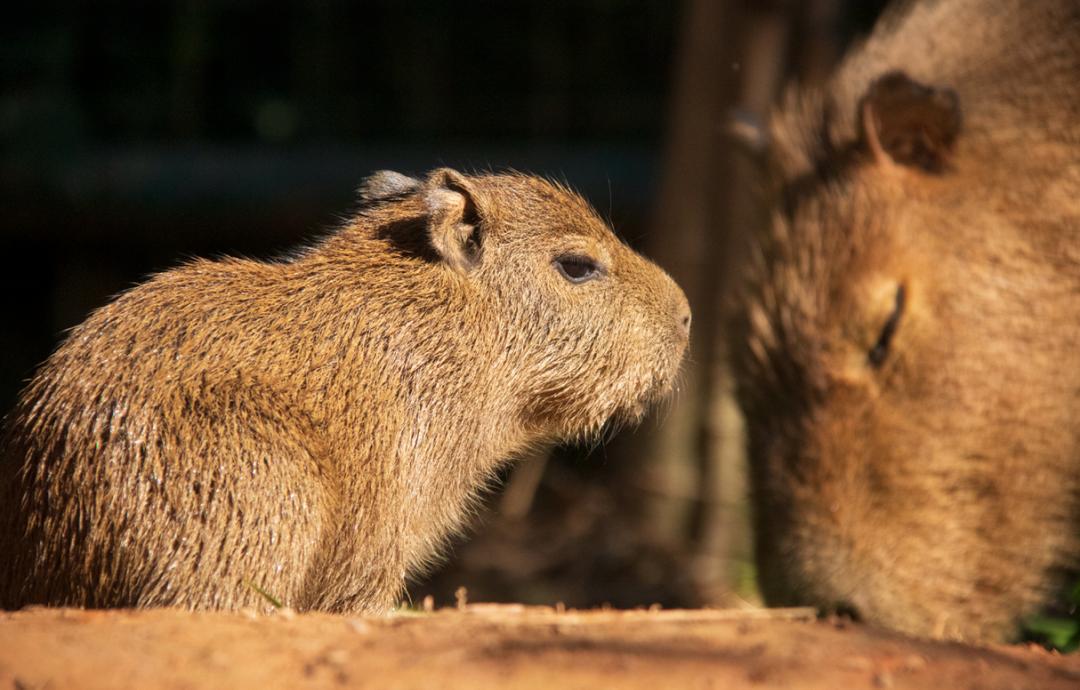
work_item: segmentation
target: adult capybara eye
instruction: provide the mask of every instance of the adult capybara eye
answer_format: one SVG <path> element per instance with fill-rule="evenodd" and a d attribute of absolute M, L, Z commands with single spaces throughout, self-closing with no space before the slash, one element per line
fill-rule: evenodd
<path fill-rule="evenodd" d="M 893 310 L 885 323 L 875 344 L 868 353 L 868 360 L 871 366 L 878 367 L 883 363 L 889 351 L 891 341 L 898 327 L 905 303 L 905 287 L 901 284 L 897 288 Z"/>
<path fill-rule="evenodd" d="M 578 255 L 565 255 L 555 259 L 554 264 L 556 268 L 563 277 L 572 283 L 581 283 L 600 276 L 602 271 L 596 262 L 589 257 Z"/>

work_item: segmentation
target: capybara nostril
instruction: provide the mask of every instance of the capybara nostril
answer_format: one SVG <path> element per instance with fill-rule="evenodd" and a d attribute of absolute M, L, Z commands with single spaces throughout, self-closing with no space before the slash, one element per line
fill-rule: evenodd
<path fill-rule="evenodd" d="M 692 314 L 689 303 L 683 291 L 676 285 L 672 283 L 674 291 L 674 298 L 672 304 L 672 314 L 675 320 L 677 330 L 681 336 L 688 339 L 689 335 L 692 318 Z"/>
<path fill-rule="evenodd" d="M 861 617 L 857 608 L 853 605 L 846 601 L 840 601 L 827 610 L 837 616 L 849 619 L 854 622 L 861 622 Z"/>

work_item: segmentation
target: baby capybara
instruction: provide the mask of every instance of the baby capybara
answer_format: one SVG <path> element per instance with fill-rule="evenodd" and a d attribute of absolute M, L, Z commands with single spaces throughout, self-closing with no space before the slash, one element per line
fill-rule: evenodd
<path fill-rule="evenodd" d="M 165 272 L 119 296 L 79 325 L 37 372 L 7 421 L 0 476 L 0 602 L 6 609 L 32 603 L 97 607 L 181 606 L 195 608 L 232 608 L 264 604 L 264 593 L 298 609 L 348 612 L 383 611 L 395 603 L 406 576 L 432 558 L 447 535 L 461 525 L 471 501 L 500 463 L 534 445 L 595 436 L 609 420 L 635 421 L 670 388 L 687 344 L 690 314 L 684 294 L 664 272 L 626 247 L 579 196 L 559 186 L 518 174 L 469 176 L 441 168 L 423 180 L 381 172 L 364 184 L 361 211 L 340 230 L 281 261 L 202 260 Z"/>

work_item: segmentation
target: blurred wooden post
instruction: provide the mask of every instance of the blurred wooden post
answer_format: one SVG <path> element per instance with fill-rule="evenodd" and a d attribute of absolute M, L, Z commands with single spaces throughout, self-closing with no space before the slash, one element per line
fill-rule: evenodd
<path fill-rule="evenodd" d="M 647 252 L 669 271 L 686 292 L 694 313 L 690 359 L 686 365 L 681 390 L 665 423 L 641 444 L 640 480 L 649 491 L 644 506 L 644 523 L 652 532 L 652 537 L 679 548 L 689 547 L 695 499 L 699 490 L 703 419 L 709 401 L 708 369 L 715 336 L 716 250 L 715 199 L 722 188 L 719 152 L 723 111 L 731 101 L 733 78 L 727 47 L 735 25 L 734 3 L 711 0 L 687 0 L 682 19 L 668 131 L 668 140 Z"/>
<path fill-rule="evenodd" d="M 710 351 L 710 396 L 705 418 L 706 440 L 702 463 L 702 481 L 699 537 L 694 571 L 709 603 L 731 605 L 753 591 L 753 582 L 746 577 L 752 560 L 750 526 L 748 512 L 743 421 L 735 399 L 724 334 L 719 332 Z M 759 167 L 748 155 L 738 153 L 733 139 L 729 135 L 720 151 L 721 164 L 727 173 L 724 188 L 716 191 L 722 205 L 715 213 L 717 235 L 714 239 L 720 254 L 717 258 L 721 278 L 716 285 L 715 306 L 718 330 L 723 329 L 728 317 L 722 296 L 731 289 L 744 256 L 746 233 L 762 222 Z M 782 7 L 742 14 L 740 39 L 734 48 L 738 52 L 739 77 L 733 104 L 739 111 L 764 124 L 783 78 L 793 14 Z"/>
<path fill-rule="evenodd" d="M 763 221 L 755 162 L 737 152 L 728 131 L 729 115 L 735 107 L 764 122 L 786 76 L 790 39 L 796 27 L 815 23 L 802 50 L 815 55 L 817 63 L 829 62 L 828 48 L 819 40 L 836 1 L 816 0 L 805 4 L 780 2 L 757 5 L 734 1 L 690 0 L 686 5 L 674 90 L 667 151 L 649 251 L 683 285 L 695 310 L 692 352 L 681 394 L 666 424 L 645 443 L 641 472 L 656 496 L 645 505 L 645 520 L 658 538 L 693 556 L 694 575 L 703 596 L 712 604 L 732 604 L 745 584 L 751 558 L 742 424 L 726 362 L 723 301 L 740 264 L 746 231 Z"/>

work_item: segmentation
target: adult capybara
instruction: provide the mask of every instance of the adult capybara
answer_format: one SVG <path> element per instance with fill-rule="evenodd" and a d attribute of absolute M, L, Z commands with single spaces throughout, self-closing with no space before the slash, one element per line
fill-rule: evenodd
<path fill-rule="evenodd" d="M 991 640 L 1015 637 L 1023 617 L 1052 602 L 1080 567 L 1080 4 L 1072 0 L 948 0 L 905 5 L 885 16 L 869 40 L 850 55 L 823 89 L 791 92 L 770 125 L 773 209 L 770 227 L 760 233 L 733 336 L 739 398 L 747 418 L 760 581 L 769 602 L 846 608 L 868 621 L 910 633 Z"/>
<path fill-rule="evenodd" d="M 499 464 L 533 445 L 593 436 L 610 420 L 634 421 L 671 386 L 687 344 L 690 314 L 684 295 L 666 274 L 622 244 L 580 196 L 523 174 L 468 176 L 443 168 L 421 181 L 393 173 L 378 174 L 363 186 L 361 211 L 340 230 L 281 261 L 198 261 L 163 273 L 119 296 L 74 330 L 36 374 L 8 419 L 0 480 L 0 604 L 7 608 L 34 603 L 99 607 L 172 605 L 195 608 L 232 608 L 262 604 L 263 591 L 298 609 L 351 612 L 384 610 L 396 602 L 405 576 L 431 558 L 448 533 L 460 526 L 475 494 Z"/>

